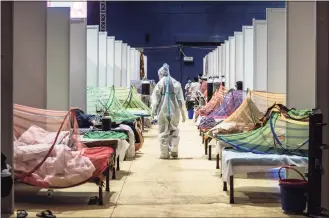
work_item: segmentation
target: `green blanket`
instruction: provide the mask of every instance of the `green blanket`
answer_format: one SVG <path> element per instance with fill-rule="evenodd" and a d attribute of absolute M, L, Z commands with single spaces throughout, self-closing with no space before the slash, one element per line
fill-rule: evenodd
<path fill-rule="evenodd" d="M 111 131 L 92 131 L 92 132 L 85 133 L 83 137 L 85 138 L 94 139 L 120 139 L 124 140 L 128 138 L 127 134 L 121 132 Z"/>

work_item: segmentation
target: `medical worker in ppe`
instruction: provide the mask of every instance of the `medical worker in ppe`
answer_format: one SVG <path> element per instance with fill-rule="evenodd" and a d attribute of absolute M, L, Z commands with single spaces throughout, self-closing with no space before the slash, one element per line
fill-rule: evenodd
<path fill-rule="evenodd" d="M 182 121 L 185 122 L 186 118 L 184 98 L 182 88 L 180 83 L 170 76 L 168 64 L 164 64 L 158 71 L 159 81 L 156 85 L 153 91 L 151 99 L 152 103 L 152 116 L 157 118 L 159 127 L 160 147 L 161 154 L 160 157 L 162 159 L 169 159 L 170 156 L 174 158 L 178 158 L 179 131 L 178 126 L 180 120 L 180 116 L 182 116 Z"/>

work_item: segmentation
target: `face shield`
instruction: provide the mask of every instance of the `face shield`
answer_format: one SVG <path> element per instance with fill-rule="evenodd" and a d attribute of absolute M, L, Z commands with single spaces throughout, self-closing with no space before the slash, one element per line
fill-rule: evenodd
<path fill-rule="evenodd" d="M 169 65 L 165 63 L 158 71 L 159 80 L 161 80 L 163 77 L 168 76 L 170 75 L 169 70 Z"/>

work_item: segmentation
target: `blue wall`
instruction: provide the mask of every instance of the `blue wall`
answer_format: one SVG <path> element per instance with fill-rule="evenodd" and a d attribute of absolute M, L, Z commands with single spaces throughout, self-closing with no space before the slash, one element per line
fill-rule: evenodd
<path fill-rule="evenodd" d="M 128 2 L 113 2 L 111 1 L 107 3 L 107 27 L 108 35 L 114 36 L 118 39 L 123 41 L 134 47 L 153 47 L 160 46 L 177 45 L 177 41 L 192 42 L 222 42 L 234 33 L 234 31 L 241 31 L 242 25 L 252 25 L 252 18 L 259 19 L 266 19 L 266 8 L 270 8 L 285 7 L 285 2 L 281 1 L 273 2 L 225 2 L 221 1 L 215 2 Z M 184 47 L 184 53 L 188 56 L 194 57 L 194 64 L 184 64 L 180 56 L 177 48 L 155 49 L 145 49 L 144 52 L 148 57 L 148 78 L 157 79 L 157 70 L 165 62 L 169 64 L 172 76 L 185 83 L 187 77 L 193 77 L 202 72 L 203 68 L 203 63 L 202 59 L 210 50 L 209 46 L 201 48 Z M 99 23 L 98 6 L 88 4 L 88 24 L 95 25 Z M 145 34 L 149 34 L 150 38 L 149 42 L 145 42 Z"/>

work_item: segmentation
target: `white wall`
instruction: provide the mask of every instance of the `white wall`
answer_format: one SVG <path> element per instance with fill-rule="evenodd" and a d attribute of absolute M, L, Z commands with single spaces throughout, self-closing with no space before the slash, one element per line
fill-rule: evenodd
<path fill-rule="evenodd" d="M 226 45 L 224 42 L 221 46 L 221 75 L 219 76 L 225 76 L 226 72 Z"/>
<path fill-rule="evenodd" d="M 114 86 L 117 87 L 121 87 L 122 68 L 122 41 L 117 41 L 116 39 L 115 44 L 115 56 L 114 54 L 115 59 L 115 63 L 114 80 Z"/>
<path fill-rule="evenodd" d="M 267 91 L 277 93 L 286 93 L 286 50 L 287 52 L 286 43 L 286 9 L 282 8 L 268 8 L 266 12 L 267 20 Z"/>
<path fill-rule="evenodd" d="M 242 32 L 235 32 L 235 77 L 236 81 L 240 81 L 244 82 L 243 79 L 243 42 L 243 36 Z"/>
<path fill-rule="evenodd" d="M 254 84 L 253 86 L 254 80 L 254 43 L 253 39 L 254 35 L 254 31 L 253 26 L 244 26 L 243 29 L 243 50 L 244 54 L 243 58 L 244 78 L 244 85 L 243 85 L 245 90 L 249 89 L 252 90 L 254 89 Z"/>
<path fill-rule="evenodd" d="M 70 83 L 69 78 L 70 80 L 70 8 L 49 7 L 47 10 L 47 109 L 54 110 L 58 110 L 65 111 L 69 110 Z"/>
<path fill-rule="evenodd" d="M 13 9 L 13 59 L 15 60 L 13 65 L 14 77 L 13 81 L 14 85 L 13 91 L 14 99 L 14 103 L 20 104 L 33 107 L 46 109 L 46 82 L 47 60 L 47 17 L 47 2 L 33 2 L 15 1 Z"/>
<path fill-rule="evenodd" d="M 99 56 L 98 61 L 98 86 L 101 87 L 106 87 L 107 83 L 107 32 L 99 32 L 98 35 L 99 39 L 98 48 L 98 52 Z"/>
<path fill-rule="evenodd" d="M 225 72 L 225 77 L 226 81 L 225 83 L 225 87 L 228 88 L 230 87 L 230 79 L 231 81 L 230 74 L 230 45 L 229 40 L 225 40 L 225 50 L 226 48 L 225 54 L 226 52 L 225 57 L 225 69 L 226 67 Z"/>
<path fill-rule="evenodd" d="M 262 20 L 253 20 L 254 36 L 254 89 L 260 91 L 267 91 L 267 25 L 266 21 Z"/>
<path fill-rule="evenodd" d="M 85 18 L 81 19 L 77 18 L 75 19 L 71 19 L 70 32 L 70 107 L 78 107 L 86 111 L 86 83 L 87 85 L 86 77 L 87 71 L 86 67 L 87 63 L 87 27 L 86 23 L 87 23 Z"/>
<path fill-rule="evenodd" d="M 126 87 L 127 85 L 127 45 L 128 44 L 124 43 L 122 45 L 122 57 L 121 62 L 122 60 L 122 66 L 121 64 L 122 68 L 120 69 L 122 69 L 121 84 L 122 87 Z"/>
<path fill-rule="evenodd" d="M 235 37 L 229 37 L 229 54 L 230 52 L 229 61 L 229 73 L 230 77 L 229 84 L 229 88 L 234 88 L 236 83 L 235 68 Z"/>
<path fill-rule="evenodd" d="M 316 26 L 314 25 L 316 22 L 316 17 L 315 13 L 316 2 L 287 2 L 287 81 L 287 106 L 302 109 L 315 107 L 316 85 Z"/>
<path fill-rule="evenodd" d="M 87 87 L 97 87 L 98 85 L 98 54 L 99 56 L 98 49 L 98 26 L 87 26 Z"/>
<path fill-rule="evenodd" d="M 107 37 L 107 62 L 106 75 L 107 81 L 106 86 L 113 86 L 114 84 L 114 80 L 115 62 L 115 38 L 114 36 L 111 36 Z"/>

